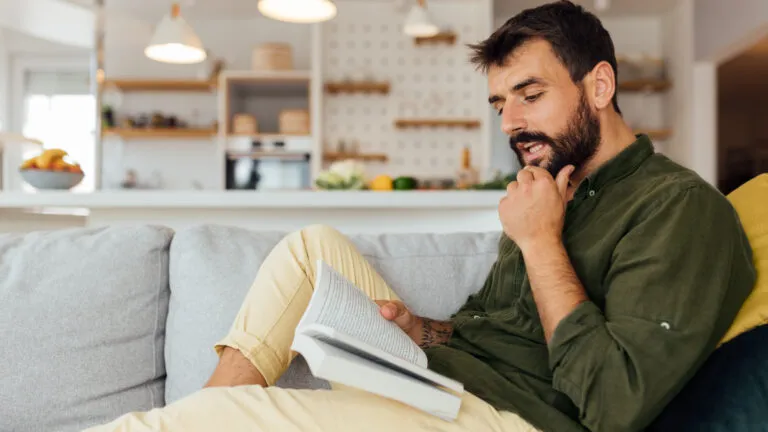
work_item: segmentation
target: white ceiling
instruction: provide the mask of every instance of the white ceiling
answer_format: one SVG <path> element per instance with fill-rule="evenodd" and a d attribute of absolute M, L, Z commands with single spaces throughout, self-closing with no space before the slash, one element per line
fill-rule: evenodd
<path fill-rule="evenodd" d="M 182 7 L 182 13 L 190 17 L 201 18 L 205 17 L 213 19 L 244 18 L 249 19 L 260 16 L 256 5 L 258 0 L 178 0 Z M 649 15 L 662 13 L 671 9 L 680 0 L 610 0 L 610 8 L 599 15 L 603 16 L 632 15 Z M 104 0 L 108 10 L 131 13 L 135 17 L 150 17 L 157 18 L 168 11 L 173 0 Z M 508 18 L 527 8 L 534 7 L 548 2 L 550 0 L 495 0 L 495 14 L 497 18 Z M 413 0 L 353 0 L 382 3 L 403 4 Z M 595 13 L 594 0 L 573 0 Z M 94 4 L 96 0 L 67 0 L 73 3 L 89 6 Z M 429 0 L 434 2 L 455 0 Z M 340 3 L 350 0 L 341 0 Z"/>
<path fill-rule="evenodd" d="M 601 16 L 653 15 L 660 14 L 669 11 L 677 4 L 679 0 L 610 0 L 608 9 L 604 11 L 598 12 L 595 8 L 595 0 L 574 0 L 574 2 L 583 6 L 588 10 Z M 495 0 L 495 14 L 497 18 L 502 17 L 512 17 L 523 9 L 534 7 L 551 2 L 543 0 Z"/>
<path fill-rule="evenodd" d="M 87 54 L 89 49 L 57 43 L 49 40 L 40 38 L 15 30 L 7 28 L 0 28 L 0 32 L 5 47 L 9 52 L 14 53 L 34 54 L 35 53 L 49 53 L 53 52 L 62 53 Z"/>

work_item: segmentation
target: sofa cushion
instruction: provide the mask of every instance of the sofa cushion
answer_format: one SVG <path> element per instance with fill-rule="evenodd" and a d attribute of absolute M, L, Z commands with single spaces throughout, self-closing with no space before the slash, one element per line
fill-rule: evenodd
<path fill-rule="evenodd" d="M 763 174 L 746 183 L 731 193 L 728 197 L 738 214 L 752 249 L 755 268 L 757 276 L 755 287 L 750 295 L 742 306 L 727 334 L 723 337 L 722 342 L 727 342 L 739 334 L 763 324 L 768 324 L 768 174 Z"/>
<path fill-rule="evenodd" d="M 168 296 L 167 261 L 172 231 L 165 228 L 140 226 L 117 228 L 66 229 L 58 231 L 0 235 L 0 343 L 3 352 L 0 379 L 0 431 L 77 431 L 94 424 L 105 423 L 126 412 L 162 406 L 164 401 L 164 361 L 162 353 Z"/>
<path fill-rule="evenodd" d="M 737 336 L 723 345 L 710 356 L 693 378 L 665 409 L 647 430 L 648 432 L 690 431 L 705 432 L 751 432 L 768 430 L 768 348 L 768 325 L 761 325 Z"/>
<path fill-rule="evenodd" d="M 204 385 L 215 367 L 217 359 L 213 346 L 229 329 L 264 258 L 286 233 L 252 231 L 240 228 L 206 225 L 178 231 L 171 247 L 170 277 L 171 293 L 166 338 L 166 402 L 170 403 L 198 390 Z M 462 305 L 467 296 L 480 288 L 496 256 L 499 233 L 457 233 L 453 234 L 421 234 L 351 235 L 351 240 L 403 300 L 418 314 L 438 319 L 445 319 Z M 327 383 L 312 378 L 300 356 L 277 384 L 282 387 L 317 388 L 327 387 Z"/>

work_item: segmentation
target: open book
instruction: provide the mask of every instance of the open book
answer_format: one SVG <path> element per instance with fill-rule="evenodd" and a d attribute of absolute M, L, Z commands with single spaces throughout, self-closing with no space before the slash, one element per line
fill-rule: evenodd
<path fill-rule="evenodd" d="M 299 323 L 291 349 L 303 356 L 307 362 L 312 373 L 318 378 L 363 390 L 399 401 L 444 419 L 451 420 L 456 418 L 461 404 L 462 384 L 428 369 L 426 356 L 416 343 L 395 324 L 381 316 L 379 306 L 348 280 L 322 261 L 318 261 L 315 290 L 308 307 Z"/>

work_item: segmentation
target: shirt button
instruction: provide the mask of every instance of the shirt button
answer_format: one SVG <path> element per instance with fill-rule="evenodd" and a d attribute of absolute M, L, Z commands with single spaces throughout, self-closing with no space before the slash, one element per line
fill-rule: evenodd
<path fill-rule="evenodd" d="M 594 197 L 596 193 L 594 190 L 590 190 L 588 193 L 590 197 Z"/>
<path fill-rule="evenodd" d="M 671 328 L 670 324 L 667 322 L 661 322 L 660 325 L 663 329 L 668 330 Z"/>

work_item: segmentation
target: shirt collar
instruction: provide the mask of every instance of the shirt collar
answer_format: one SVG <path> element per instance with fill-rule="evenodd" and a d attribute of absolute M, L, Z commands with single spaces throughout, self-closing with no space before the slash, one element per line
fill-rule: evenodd
<path fill-rule="evenodd" d="M 635 141 L 617 155 L 605 163 L 584 179 L 577 190 L 576 194 L 586 193 L 589 191 L 593 193 L 633 172 L 648 158 L 654 154 L 653 146 L 649 137 L 644 134 L 638 134 Z"/>

